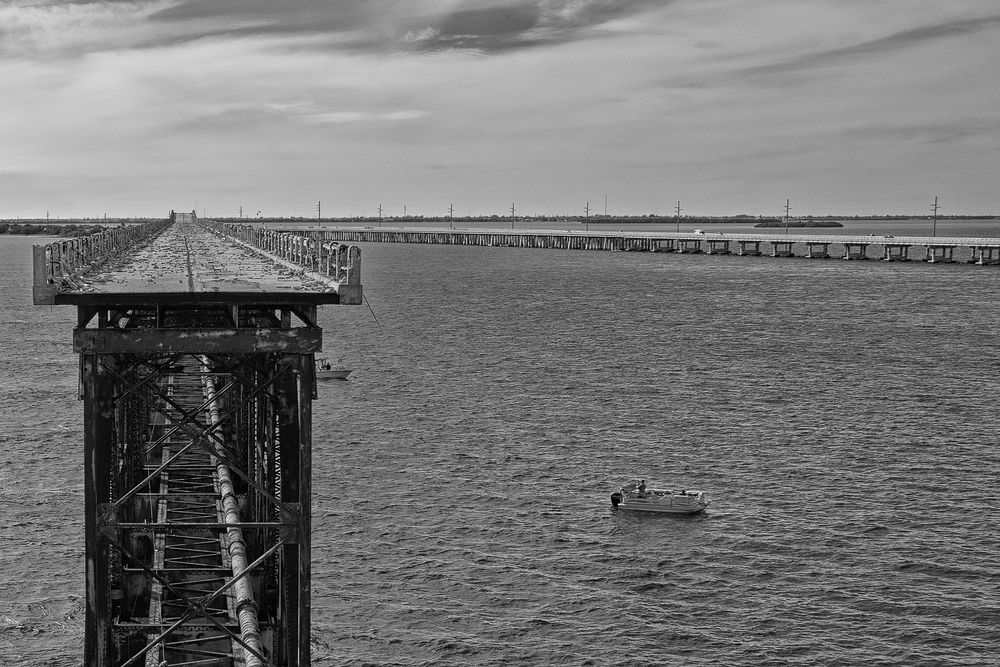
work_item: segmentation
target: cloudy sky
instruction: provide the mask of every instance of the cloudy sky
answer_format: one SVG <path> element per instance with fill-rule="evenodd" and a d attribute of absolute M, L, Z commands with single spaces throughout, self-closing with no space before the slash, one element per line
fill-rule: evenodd
<path fill-rule="evenodd" d="M 789 197 L 793 214 L 925 213 L 939 195 L 943 213 L 1000 213 L 1000 4 L 993 0 L 193 0 L 0 0 L 0 217 L 162 215 L 171 208 L 223 215 L 313 215 L 319 199 L 325 215 L 389 215 L 410 214 L 505 214 L 514 202 L 518 214 L 582 214 L 586 204 L 601 213 L 640 214 L 670 212 L 678 199 L 687 214 L 778 214 Z"/>

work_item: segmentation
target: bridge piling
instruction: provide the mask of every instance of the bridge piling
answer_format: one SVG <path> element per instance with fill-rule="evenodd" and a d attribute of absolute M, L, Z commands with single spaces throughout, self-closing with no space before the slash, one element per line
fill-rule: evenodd
<path fill-rule="evenodd" d="M 793 245 L 796 242 L 788 240 L 771 240 L 772 248 L 772 257 L 794 257 Z"/>

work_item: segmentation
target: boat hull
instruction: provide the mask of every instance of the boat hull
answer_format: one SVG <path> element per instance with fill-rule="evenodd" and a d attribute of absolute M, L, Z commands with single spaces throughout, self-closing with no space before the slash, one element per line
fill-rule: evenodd
<path fill-rule="evenodd" d="M 666 490 L 650 490 L 641 492 L 630 487 L 621 489 L 611 495 L 611 501 L 614 508 L 623 510 L 653 513 L 676 514 L 695 514 L 704 511 L 711 503 L 701 491 L 688 491 L 674 492 Z"/>
<path fill-rule="evenodd" d="M 674 507 L 658 505 L 645 505 L 634 502 L 623 502 L 616 507 L 620 510 L 653 513 L 676 514 L 696 514 L 704 511 L 708 507 L 709 503 L 707 503 L 693 507 Z"/>

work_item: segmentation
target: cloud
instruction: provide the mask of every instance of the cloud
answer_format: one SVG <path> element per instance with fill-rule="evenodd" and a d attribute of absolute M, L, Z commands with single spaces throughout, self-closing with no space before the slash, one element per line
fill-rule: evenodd
<path fill-rule="evenodd" d="M 172 0 L 102 2 L 39 3 L 22 0 L 15 0 L 0 5 L 0 57 L 19 58 L 73 56 L 92 51 L 112 49 L 127 49 L 161 41 L 166 37 L 161 30 L 150 23 L 150 18 L 169 4 Z"/>
<path fill-rule="evenodd" d="M 389 112 L 374 113 L 367 111 L 336 111 L 301 113 L 294 114 L 293 118 L 306 123 L 343 123 L 393 121 L 399 121 L 414 120 L 427 114 L 423 111 L 413 110 L 402 110 Z"/>
<path fill-rule="evenodd" d="M 835 48 L 797 54 L 792 57 L 767 64 L 730 71 L 725 76 L 731 79 L 763 79 L 777 75 L 791 75 L 814 72 L 818 69 L 869 60 L 875 56 L 917 47 L 923 44 L 982 32 L 995 31 L 1000 27 L 1000 14 L 988 16 L 963 19 L 911 28 L 874 39 L 858 42 Z"/>
<path fill-rule="evenodd" d="M 0 88 L 5 99 L 0 108 L 0 201 L 4 204 L 79 200 L 113 211 L 116 201 L 171 208 L 182 196 L 273 209 L 298 200 L 339 197 L 345 213 L 370 211 L 379 202 L 406 201 L 411 210 L 443 211 L 454 196 L 456 207 L 503 211 L 516 198 L 519 210 L 574 210 L 607 194 L 644 214 L 680 197 L 693 212 L 744 210 L 809 191 L 819 198 L 830 183 L 857 184 L 856 198 L 891 197 L 900 182 L 932 183 L 942 164 L 952 165 L 951 182 L 986 183 L 1000 145 L 1000 128 L 992 119 L 999 102 L 994 70 L 999 54 L 995 0 L 970 0 L 959 7 L 932 0 L 886 0 L 875 3 L 828 0 L 431 0 L 251 0 L 95 2 L 19 2 L 0 7 Z"/>
<path fill-rule="evenodd" d="M 388 53 L 461 49 L 486 53 L 497 53 L 575 39 L 582 31 L 622 17 L 633 16 L 664 5 L 663 0 L 402 0 L 294 0 L 277 3 L 270 0 L 143 0 L 116 2 L 57 2 L 41 4 L 18 0 L 0 15 L 0 35 L 11 52 L 21 51 L 64 53 L 76 50 L 166 45 L 219 37 L 278 36 L 323 37 L 309 40 L 312 47 L 371 53 Z"/>

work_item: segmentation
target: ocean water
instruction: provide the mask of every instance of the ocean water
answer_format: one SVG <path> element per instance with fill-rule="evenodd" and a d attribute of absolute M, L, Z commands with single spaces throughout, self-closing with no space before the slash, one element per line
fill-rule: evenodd
<path fill-rule="evenodd" d="M 366 306 L 321 308 L 326 353 L 354 371 L 349 381 L 323 383 L 314 409 L 313 662 L 317 665 L 718 665 L 907 664 L 995 665 L 1000 661 L 1000 458 L 997 401 L 1000 394 L 1000 269 L 993 267 L 411 245 L 363 245 Z M 30 244 L 38 239 L 0 237 L 0 545 L 0 664 L 78 665 L 83 637 L 82 407 L 76 400 L 77 360 L 70 347 L 73 308 L 30 306 Z M 714 504 L 696 517 L 642 516 L 612 510 L 608 494 L 632 475 L 657 483 L 705 489 Z"/>

